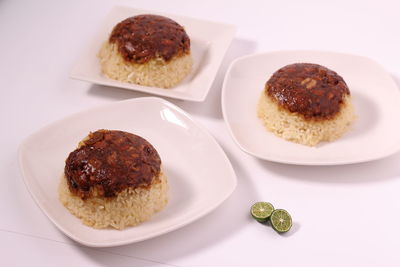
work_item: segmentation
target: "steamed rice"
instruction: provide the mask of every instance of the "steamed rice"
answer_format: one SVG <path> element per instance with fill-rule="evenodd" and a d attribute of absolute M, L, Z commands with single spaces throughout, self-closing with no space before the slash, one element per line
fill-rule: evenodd
<path fill-rule="evenodd" d="M 101 70 L 107 77 L 115 80 L 147 86 L 166 88 L 170 88 L 176 85 L 184 79 L 190 72 L 193 64 L 191 54 L 186 54 L 174 57 L 169 61 L 167 62 L 160 57 L 149 61 L 143 64 L 134 63 L 125 61 L 118 51 L 118 47 L 116 44 L 106 41 L 102 46 L 98 56 L 100 58 Z"/>
<path fill-rule="evenodd" d="M 314 146 L 323 141 L 332 141 L 337 139 L 349 130 L 351 124 L 355 118 L 354 110 L 350 96 L 345 96 L 344 101 L 338 114 L 336 114 L 334 118 L 322 120 L 305 120 L 302 116 L 295 113 L 292 113 L 280 107 L 266 95 L 263 90 L 257 108 L 257 115 L 262 121 L 267 130 L 286 140 L 310 146 Z"/>
<path fill-rule="evenodd" d="M 155 213 L 161 210 L 168 203 L 168 186 L 166 176 L 161 172 L 158 178 L 154 178 L 152 184 L 147 188 L 128 188 L 119 193 L 114 197 L 109 198 L 98 196 L 95 192 L 92 197 L 83 200 L 79 197 L 74 195 L 70 191 L 65 177 L 63 175 L 59 188 L 59 197 L 64 206 L 74 215 L 81 219 L 84 224 L 96 228 L 103 228 L 112 227 L 121 230 L 128 226 L 134 226 L 149 219 Z"/>

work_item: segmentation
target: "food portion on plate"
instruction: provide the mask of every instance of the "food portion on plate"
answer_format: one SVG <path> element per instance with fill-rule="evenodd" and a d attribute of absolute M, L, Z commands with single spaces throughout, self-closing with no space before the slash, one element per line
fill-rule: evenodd
<path fill-rule="evenodd" d="M 334 141 L 348 131 L 355 118 L 354 110 L 349 89 L 342 77 L 335 72 L 321 65 L 308 63 L 295 63 L 283 67 L 276 71 L 266 83 L 263 91 L 260 97 L 257 108 L 257 114 L 263 123 L 266 129 L 278 136 L 286 140 L 309 146 L 314 146 L 323 141 Z"/>
<path fill-rule="evenodd" d="M 204 101 L 211 88 L 220 66 L 236 32 L 236 26 L 202 19 L 192 18 L 171 13 L 158 12 L 123 6 L 114 6 L 101 23 L 98 29 L 82 51 L 70 72 L 71 78 L 105 86 L 111 90 L 115 87 L 166 97 L 197 102 Z M 120 28 L 124 27 L 123 34 L 119 36 L 121 43 L 121 48 L 129 59 L 132 55 L 132 60 L 126 61 L 120 52 L 117 40 L 113 43 L 109 41 L 113 31 L 121 21 Z M 141 60 L 133 61 L 133 55 L 150 60 L 146 63 Z M 147 35 L 140 31 L 141 24 L 146 28 Z M 141 18 L 140 26 L 135 24 L 135 18 Z M 139 30 L 138 34 L 131 30 Z M 138 39 L 131 39 L 134 35 Z M 153 21 L 154 17 L 158 18 Z"/>
<path fill-rule="evenodd" d="M 193 63 L 190 46 L 190 39 L 183 27 L 173 20 L 164 16 L 148 14 L 142 14 L 125 19 L 116 25 L 113 29 L 108 40 L 104 42 L 98 54 L 100 61 L 102 73 L 109 78 L 120 81 L 125 82 L 148 86 L 164 88 L 170 88 L 175 86 L 185 78 L 191 71 Z"/>
<path fill-rule="evenodd" d="M 91 133 L 79 143 L 78 148 L 70 153 L 66 161 L 64 172 L 59 188 L 59 197 L 64 206 L 74 215 L 82 220 L 84 224 L 96 228 L 113 228 L 121 230 L 127 227 L 136 225 L 149 219 L 154 214 L 164 208 L 168 201 L 168 187 L 167 178 L 162 170 L 160 156 L 154 147 L 142 137 L 127 132 L 115 130 L 98 130 Z"/>

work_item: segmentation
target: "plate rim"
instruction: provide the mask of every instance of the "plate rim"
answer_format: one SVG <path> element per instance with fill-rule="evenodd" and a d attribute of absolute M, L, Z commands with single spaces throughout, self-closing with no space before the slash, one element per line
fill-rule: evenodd
<path fill-rule="evenodd" d="M 147 97 L 141 97 L 105 104 L 90 108 L 74 113 L 52 122 L 40 128 L 22 140 L 18 147 L 17 153 L 19 169 L 25 186 L 34 202 L 45 216 L 64 234 L 73 240 L 83 245 L 90 247 L 111 247 L 125 245 L 139 242 L 163 235 L 179 229 L 200 219 L 210 213 L 226 201 L 233 193 L 237 186 L 237 176 L 230 160 L 221 146 L 210 132 L 203 126 L 197 122 L 186 112 L 179 107 L 164 99 L 158 97 L 151 96 Z M 44 195 L 38 195 L 34 188 L 38 186 L 36 182 L 37 179 L 32 179 L 31 175 L 27 174 L 23 158 L 25 154 L 24 151 L 29 143 L 29 141 L 33 139 L 38 135 L 57 124 L 65 120 L 72 119 L 84 113 L 93 112 L 100 109 L 113 107 L 122 103 L 132 103 L 140 101 L 154 101 L 166 106 L 181 114 L 192 123 L 192 125 L 201 131 L 219 152 L 225 162 L 231 181 L 230 186 L 223 196 L 216 202 L 204 209 L 199 214 L 181 222 L 169 226 L 158 232 L 147 234 L 146 236 L 112 241 L 105 241 L 96 242 L 89 240 L 83 239 L 74 232 L 68 230 L 53 217 L 51 212 L 45 207 L 39 198 Z M 103 229 L 93 229 L 100 231 Z"/>
<path fill-rule="evenodd" d="M 99 21 L 103 26 L 111 14 L 119 9 L 127 9 L 141 13 L 149 13 L 179 18 L 196 21 L 200 23 L 210 23 L 224 28 L 224 32 L 229 32 L 229 38 L 225 39 L 226 44 L 224 45 L 223 50 L 218 59 L 218 60 L 214 57 L 210 60 L 214 60 L 215 64 L 211 71 L 211 75 L 206 75 L 210 77 L 207 81 L 207 86 L 201 86 L 207 89 L 204 89 L 201 94 L 197 95 L 186 94 L 184 91 L 182 95 L 175 96 L 167 94 L 170 91 L 160 92 L 152 91 L 155 89 L 161 89 L 156 87 L 137 85 L 137 84 L 121 82 L 107 78 L 107 80 L 98 82 L 95 77 L 88 77 L 77 72 L 76 69 L 78 64 L 85 56 L 90 49 L 89 49 L 95 42 L 96 36 L 103 32 L 100 27 L 100 26 L 95 29 L 93 37 L 77 52 L 77 56 L 69 72 L 69 77 L 73 79 L 100 85 L 119 88 L 123 89 L 157 96 L 196 102 L 203 102 L 207 97 L 216 78 L 225 56 L 236 34 L 238 27 L 234 24 L 219 22 L 207 19 L 204 19 L 166 12 L 148 9 L 144 9 L 121 5 L 114 5 L 109 10 L 107 14 Z M 164 89 L 166 90 L 170 90 L 175 88 Z M 210 43 L 216 42 L 208 40 Z M 192 83 L 190 82 L 188 86 Z"/>
<path fill-rule="evenodd" d="M 239 62 L 246 59 L 274 54 L 299 53 L 317 53 L 338 55 L 348 57 L 355 57 L 366 60 L 374 64 L 380 68 L 398 91 L 397 92 L 400 100 L 400 89 L 385 68 L 377 61 L 366 56 L 355 54 L 325 50 L 297 49 L 295 50 L 279 50 L 264 52 L 257 52 L 239 57 L 232 61 L 225 74 L 222 86 L 221 95 L 221 102 L 223 118 L 226 126 L 231 137 L 239 148 L 248 154 L 262 160 L 283 164 L 305 166 L 331 166 L 346 165 L 369 162 L 382 159 L 394 155 L 400 151 L 400 141 L 397 142 L 397 146 L 386 152 L 371 157 L 361 158 L 353 160 L 320 161 L 307 160 L 307 161 L 286 160 L 279 158 L 277 159 L 263 155 L 260 155 L 243 146 L 236 137 L 227 118 L 226 103 L 227 82 L 233 67 Z M 310 148 L 314 150 L 314 147 Z"/>

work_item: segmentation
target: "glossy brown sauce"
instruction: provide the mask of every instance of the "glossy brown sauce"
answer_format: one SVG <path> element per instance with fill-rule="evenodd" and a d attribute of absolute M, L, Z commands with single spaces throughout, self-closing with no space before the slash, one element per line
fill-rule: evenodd
<path fill-rule="evenodd" d="M 151 185 L 153 181 L 160 173 L 161 160 L 156 150 L 151 144 L 141 137 L 133 134 L 121 131 L 99 130 L 95 132 L 90 133 L 88 139 L 84 140 L 80 147 L 70 153 L 67 159 L 64 172 L 71 192 L 84 199 L 92 196 L 92 189 L 96 188 L 100 195 L 106 197 L 113 197 L 118 193 L 127 188 L 147 187 Z"/>
<path fill-rule="evenodd" d="M 301 115 L 306 119 L 329 119 L 334 117 L 339 111 L 343 102 L 345 95 L 350 95 L 350 92 L 343 78 L 333 71 L 320 65 L 307 63 L 296 63 L 284 67 L 275 72 L 265 85 L 265 93 L 279 104 L 279 106 L 291 112 L 297 113 Z"/>
<path fill-rule="evenodd" d="M 125 61 L 142 64 L 147 62 L 153 58 L 160 57 L 167 61 L 171 60 L 172 57 L 190 53 L 190 40 L 183 27 L 171 19 L 162 16 L 154 15 L 138 15 L 124 20 L 115 26 L 109 38 L 109 42 L 117 44 L 119 53 L 121 54 Z"/>

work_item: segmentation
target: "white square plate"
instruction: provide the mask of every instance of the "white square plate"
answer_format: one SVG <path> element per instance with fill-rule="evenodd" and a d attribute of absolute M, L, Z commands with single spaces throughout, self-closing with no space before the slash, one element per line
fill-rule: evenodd
<path fill-rule="evenodd" d="M 236 30 L 235 26 L 231 25 L 213 22 L 158 12 L 117 6 L 113 8 L 105 20 L 98 32 L 94 37 L 90 44 L 77 61 L 70 74 L 72 78 L 109 86 L 119 87 L 167 97 L 193 101 L 203 101 L 206 97 L 218 70 L 224 56 L 231 42 Z M 103 42 L 107 40 L 114 26 L 121 21 L 129 17 L 140 14 L 156 14 L 166 16 L 174 20 L 184 27 L 191 41 L 191 51 L 194 63 L 192 71 L 182 82 L 175 87 L 170 89 L 142 86 L 130 83 L 121 82 L 107 78 L 101 72 L 97 54 Z"/>
<path fill-rule="evenodd" d="M 222 105 L 224 118 L 230 130 L 232 137 L 242 150 L 261 159 L 284 163 L 307 165 L 330 165 L 345 164 L 369 161 L 385 157 L 400 150 L 400 125 L 398 121 L 400 114 L 400 93 L 395 83 L 389 74 L 378 64 L 372 60 L 361 56 L 329 52 L 307 51 L 281 51 L 247 56 L 235 60 L 231 65 L 225 77 L 222 94 Z M 351 92 L 357 118 L 351 130 L 339 139 L 333 142 L 323 142 L 315 148 L 289 142 L 277 137 L 266 130 L 257 116 L 256 107 L 260 96 L 266 82 L 276 70 L 288 64 L 305 62 L 323 65 L 335 71 L 344 78 Z"/>
<path fill-rule="evenodd" d="M 29 137 L 21 145 L 19 151 L 19 161 L 25 183 L 37 204 L 55 225 L 68 236 L 84 245 L 100 247 L 122 245 L 148 239 L 172 231 L 198 219 L 213 210 L 225 200 L 233 191 L 236 185 L 236 177 L 233 169 L 226 155 L 212 136 L 203 128 L 198 125 L 183 111 L 167 101 L 153 97 L 146 97 L 119 102 L 78 113 L 47 126 Z M 158 151 L 163 163 L 163 169 L 167 176 L 170 189 L 169 196 L 169 202 L 163 210 L 153 216 L 150 220 L 135 227 L 131 227 L 121 231 L 111 229 L 97 230 L 84 225 L 63 206 L 58 199 L 58 186 L 64 170 L 65 160 L 69 153 L 75 149 L 78 142 L 90 132 L 98 129 L 115 129 L 127 131 L 140 135 L 150 142 Z"/>

